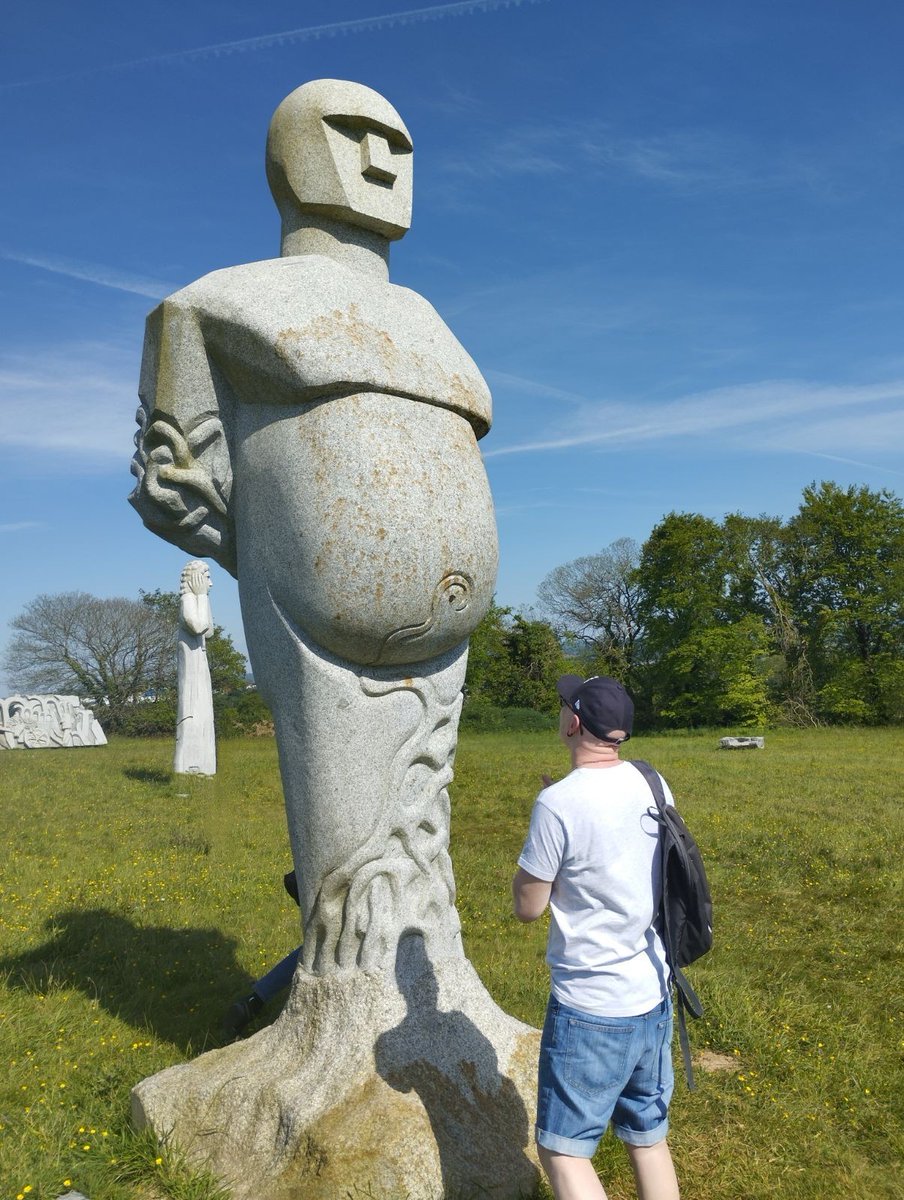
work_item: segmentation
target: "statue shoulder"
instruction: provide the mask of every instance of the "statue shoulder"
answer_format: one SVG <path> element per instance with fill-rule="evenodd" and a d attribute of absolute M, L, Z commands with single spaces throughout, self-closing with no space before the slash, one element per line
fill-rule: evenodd
<path fill-rule="evenodd" d="M 333 394 L 339 381 L 348 389 L 406 395 L 458 411 L 472 424 L 479 438 L 490 427 L 491 395 L 477 367 L 429 301 L 411 289 L 363 274 L 322 255 L 305 255 L 249 263 L 212 272 L 168 297 L 149 317 L 148 345 L 170 340 L 188 355 L 192 349 L 212 353 L 225 377 L 231 381 L 238 395 L 243 395 L 250 372 L 266 380 L 266 391 L 275 402 L 298 403 Z"/>

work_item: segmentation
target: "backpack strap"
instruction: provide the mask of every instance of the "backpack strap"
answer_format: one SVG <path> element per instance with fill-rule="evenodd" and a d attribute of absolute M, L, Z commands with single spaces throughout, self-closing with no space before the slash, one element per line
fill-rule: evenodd
<path fill-rule="evenodd" d="M 695 1086 L 689 1041 L 686 1024 L 685 1010 L 690 1011 L 694 1017 L 702 1016 L 703 1008 L 695 992 L 683 972 L 678 966 L 672 950 L 670 931 L 665 909 L 665 897 L 666 877 L 664 859 L 664 838 L 660 835 L 660 844 L 663 856 L 661 913 L 660 928 L 675 991 L 679 1038 L 688 1090 L 696 1090 Z M 667 805 L 659 773 L 646 760 L 625 760 L 630 762 L 646 780 L 655 801 L 657 810 L 656 816 L 661 828 L 665 822 Z"/>

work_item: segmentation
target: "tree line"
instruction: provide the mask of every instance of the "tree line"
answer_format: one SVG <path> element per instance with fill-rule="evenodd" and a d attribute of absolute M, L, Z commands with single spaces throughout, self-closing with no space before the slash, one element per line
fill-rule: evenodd
<path fill-rule="evenodd" d="M 596 553 L 553 569 L 538 588 L 540 619 L 495 608 L 473 638 L 465 705 L 556 709 L 555 676 L 564 670 L 615 675 L 634 695 L 639 728 L 758 726 L 776 722 L 804 725 L 840 723 L 883 724 L 904 721 L 904 505 L 891 491 L 824 482 L 805 487 L 798 512 L 788 520 L 730 514 L 721 523 L 699 514 L 671 512 L 658 523 L 642 546 L 625 537 Z"/>
<path fill-rule="evenodd" d="M 462 724 L 476 729 L 547 727 L 559 704 L 554 683 L 562 672 L 611 674 L 622 680 L 635 698 L 638 728 L 760 726 L 777 722 L 796 724 L 886 724 L 904 721 L 904 505 L 891 491 L 823 482 L 805 488 L 798 512 L 788 520 L 729 514 L 720 523 L 700 514 L 671 512 L 658 523 L 641 546 L 627 538 L 555 568 L 538 587 L 538 613 L 517 612 L 494 604 L 471 638 Z M 158 590 L 137 599 L 102 599 L 80 592 L 37 596 L 14 621 L 5 663 L 13 685 L 23 691 L 69 693 L 94 699 L 97 716 L 107 730 L 134 734 L 171 733 L 175 726 L 176 646 L 179 596 Z M 245 660 L 221 626 L 206 641 L 220 735 L 266 727 L 270 715 L 259 695 L 246 689 Z"/>
<path fill-rule="evenodd" d="M 135 735 L 173 734 L 175 729 L 177 675 L 176 650 L 179 621 L 179 593 L 158 590 L 141 593 L 138 600 L 123 597 L 101 598 L 81 591 L 36 596 L 12 622 L 13 635 L 7 647 L 4 665 L 13 686 L 23 693 L 75 694 L 92 702 L 96 717 L 106 731 Z M 219 733 L 239 732 L 246 725 L 270 718 L 256 694 L 246 695 L 246 660 L 220 625 L 205 639 Z"/>

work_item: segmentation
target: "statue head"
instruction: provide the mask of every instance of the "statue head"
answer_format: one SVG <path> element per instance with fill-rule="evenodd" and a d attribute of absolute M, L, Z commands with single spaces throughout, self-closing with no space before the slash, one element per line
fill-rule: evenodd
<path fill-rule="evenodd" d="M 305 213 L 374 231 L 391 241 L 402 237 L 410 226 L 412 195 L 412 142 L 405 126 L 394 107 L 378 93 L 363 85 L 342 80 L 318 79 L 300 86 L 279 104 L 270 123 L 265 161 L 269 185 L 285 225 L 297 225 Z"/>
<path fill-rule="evenodd" d="M 212 584 L 207 564 L 200 560 L 192 560 L 183 568 L 180 579 L 180 597 L 190 592 L 196 595 L 205 595 L 210 591 Z"/>

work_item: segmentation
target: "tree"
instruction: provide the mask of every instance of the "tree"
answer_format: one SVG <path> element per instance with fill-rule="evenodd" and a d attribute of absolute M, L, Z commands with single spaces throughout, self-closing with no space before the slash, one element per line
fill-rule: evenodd
<path fill-rule="evenodd" d="M 105 728 L 114 730 L 120 726 L 125 708 L 149 690 L 162 688 L 172 671 L 173 645 L 171 624 L 151 606 L 122 597 L 101 599 L 82 591 L 38 596 L 11 622 L 14 632 L 7 649 L 5 665 L 13 685 L 22 691 L 73 694 L 96 701 L 96 714 Z"/>
<path fill-rule="evenodd" d="M 726 618 L 731 605 L 726 592 L 726 574 L 727 562 L 723 532 L 717 523 L 701 515 L 671 512 L 655 527 L 642 547 L 638 576 L 640 613 L 644 622 L 646 653 L 656 655 L 677 645 L 694 632 Z"/>
<path fill-rule="evenodd" d="M 465 691 L 469 705 L 476 703 L 501 708 L 529 708 L 544 712 L 552 711 L 559 706 L 554 683 L 565 668 L 561 647 L 555 632 L 548 623 L 530 618 L 494 603 L 471 636 Z"/>
<path fill-rule="evenodd" d="M 736 622 L 710 625 L 694 631 L 667 654 L 659 672 L 660 698 L 658 718 L 672 724 L 694 726 L 763 725 L 771 714 L 767 670 L 770 638 L 761 617 L 750 613 Z"/>
<path fill-rule="evenodd" d="M 800 725 L 818 724 L 813 676 L 806 643 L 793 602 L 789 529 L 780 519 L 762 514 L 753 518 L 731 513 L 725 519 L 723 527 L 733 577 L 730 586 L 735 602 L 749 611 L 762 615 L 771 634 L 771 654 L 773 665 L 769 682 L 770 691 L 790 723 Z"/>
<path fill-rule="evenodd" d="M 494 603 L 470 636 L 468 663 L 464 688 L 466 700 L 471 704 L 475 701 L 500 707 L 505 705 L 510 683 L 510 666 L 506 640 L 508 632 L 507 622 L 512 610 L 507 607 L 498 606 Z"/>
<path fill-rule="evenodd" d="M 516 612 L 506 639 L 506 646 L 510 667 L 510 679 L 506 706 L 553 712 L 559 709 L 559 700 L 555 685 L 558 678 L 564 671 L 562 648 L 553 627 L 544 621 L 528 618 Z"/>
<path fill-rule="evenodd" d="M 753 528 L 735 523 L 732 539 L 725 527 L 699 514 L 672 513 L 656 526 L 642 548 L 638 571 L 639 611 L 644 624 L 643 665 L 638 669 L 641 719 L 678 725 L 762 724 L 769 711 L 769 677 L 771 638 L 766 616 L 767 608 L 750 555 L 754 548 Z M 737 553 L 738 544 L 744 545 L 746 554 Z"/>
<path fill-rule="evenodd" d="M 804 488 L 803 502 L 788 527 L 792 604 L 806 643 L 815 678 L 818 701 L 824 715 L 829 718 L 882 723 L 904 719 L 904 506 L 892 492 L 853 485 L 845 489 L 826 481 Z"/>
<path fill-rule="evenodd" d="M 640 595 L 636 572 L 639 561 L 639 548 L 633 539 L 621 538 L 596 554 L 579 558 L 555 568 L 539 585 L 538 596 L 542 610 L 550 615 L 559 634 L 588 648 L 591 657 L 602 673 L 613 675 L 631 687 L 636 648 L 643 629 L 639 611 Z"/>

